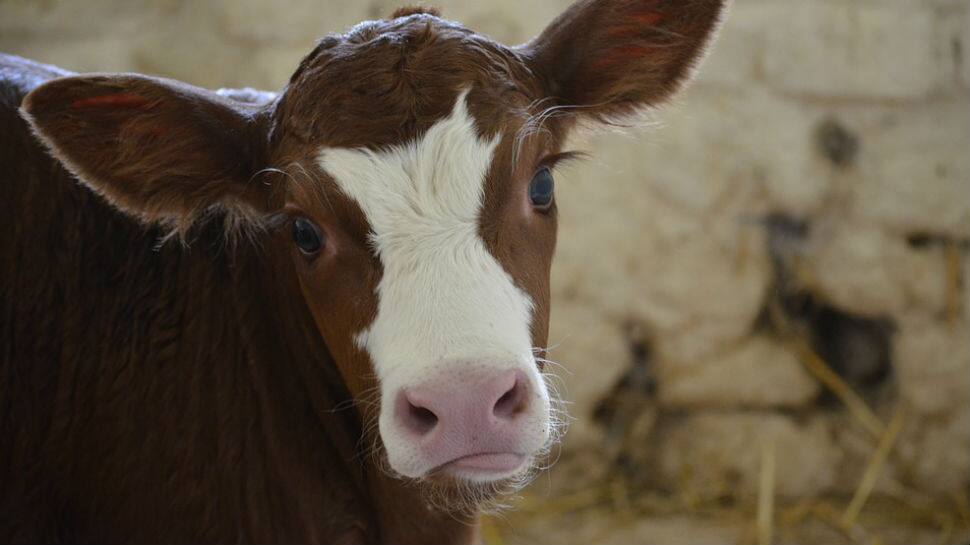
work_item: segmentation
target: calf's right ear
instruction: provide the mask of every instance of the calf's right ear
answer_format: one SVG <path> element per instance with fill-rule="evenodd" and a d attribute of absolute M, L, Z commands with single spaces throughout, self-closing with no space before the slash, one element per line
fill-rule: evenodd
<path fill-rule="evenodd" d="M 250 181 L 263 165 L 266 149 L 266 132 L 253 111 L 206 90 L 173 81 L 132 74 L 96 74 L 63 78 L 44 83 L 24 98 L 21 111 L 39 137 L 59 160 L 81 180 L 118 208 L 146 222 L 162 222 L 183 229 L 210 207 L 221 205 L 244 211 L 258 211 L 266 203 L 265 186 Z"/>

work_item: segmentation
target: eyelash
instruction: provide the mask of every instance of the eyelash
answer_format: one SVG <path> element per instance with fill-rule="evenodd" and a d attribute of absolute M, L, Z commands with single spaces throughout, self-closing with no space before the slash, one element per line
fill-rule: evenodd
<path fill-rule="evenodd" d="M 560 166 L 584 159 L 586 157 L 586 153 L 579 151 L 565 151 L 545 156 L 540 160 L 535 169 L 537 171 L 543 168 L 547 168 L 551 171 L 555 172 L 556 168 Z"/>

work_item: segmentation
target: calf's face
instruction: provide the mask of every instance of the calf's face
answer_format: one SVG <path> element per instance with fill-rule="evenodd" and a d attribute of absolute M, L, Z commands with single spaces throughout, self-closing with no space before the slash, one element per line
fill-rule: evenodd
<path fill-rule="evenodd" d="M 52 152 L 85 183 L 122 210 L 146 222 L 166 223 L 183 232 L 210 209 L 224 209 L 233 226 L 258 233 L 282 248 L 317 327 L 365 419 L 375 421 L 389 470 L 401 477 L 488 489 L 524 476 L 556 435 L 557 425 L 542 367 L 549 315 L 549 274 L 556 228 L 554 167 L 572 155 L 562 149 L 567 132 L 579 122 L 612 122 L 663 101 L 684 82 L 716 26 L 722 7 L 722 0 L 582 0 L 570 8 L 533 41 L 510 49 L 430 13 L 406 9 L 385 20 L 362 23 L 346 34 L 327 37 L 305 58 L 282 93 L 264 104 L 250 105 L 176 82 L 129 74 L 77 76 L 49 82 L 27 97 L 23 111 Z"/>
<path fill-rule="evenodd" d="M 441 93 L 449 110 L 419 135 L 381 148 L 333 146 L 318 138 L 307 169 L 318 182 L 307 188 L 295 187 L 286 195 L 291 237 L 297 242 L 293 255 L 305 295 L 325 338 L 339 346 L 343 372 L 358 396 L 370 385 L 360 378 L 375 377 L 380 398 L 379 431 L 391 468 L 405 477 L 419 478 L 441 469 L 470 479 L 493 479 L 518 473 L 551 437 L 550 403 L 533 351 L 545 343 L 549 269 L 555 238 L 555 209 L 547 150 L 522 150 L 527 155 L 512 165 L 509 152 L 515 136 L 504 125 L 482 133 L 467 104 L 475 96 L 470 89 L 454 93 Z M 341 259 L 345 251 L 360 255 L 360 263 L 351 268 Z M 347 278 L 338 292 L 330 283 L 335 275 Z M 334 217 L 342 212 L 357 218 L 353 225 Z M 335 306 L 349 309 L 338 321 L 332 312 Z M 369 281 L 354 284 L 366 269 Z M 367 304 L 350 308 L 353 299 Z M 320 190 L 333 193 L 320 199 Z"/>

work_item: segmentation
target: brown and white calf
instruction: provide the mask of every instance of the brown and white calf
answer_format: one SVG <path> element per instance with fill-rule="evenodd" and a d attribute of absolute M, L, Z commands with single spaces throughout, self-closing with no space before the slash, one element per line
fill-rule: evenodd
<path fill-rule="evenodd" d="M 569 130 L 582 122 L 610 123 L 662 102 L 686 81 L 720 19 L 722 0 L 581 0 L 531 42 L 508 48 L 427 11 L 408 9 L 321 40 L 278 95 L 233 91 L 212 92 L 177 82 L 134 74 L 76 75 L 14 57 L 0 57 L 0 499 L 0 542 L 201 542 L 458 543 L 474 541 L 476 510 L 496 494 L 523 482 L 557 434 L 556 418 L 542 370 L 549 312 L 549 273 L 557 233 L 553 172 Z"/>

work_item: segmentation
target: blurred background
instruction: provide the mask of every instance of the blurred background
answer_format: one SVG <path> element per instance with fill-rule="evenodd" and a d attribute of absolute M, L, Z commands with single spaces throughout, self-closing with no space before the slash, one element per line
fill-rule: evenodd
<path fill-rule="evenodd" d="M 559 175 L 560 243 L 553 278 L 552 350 L 574 420 L 554 466 L 509 503 L 516 508 L 485 520 L 485 543 L 629 543 L 682 544 L 855 543 L 911 544 L 964 543 L 970 538 L 970 77 L 970 2 L 958 0 L 736 0 L 718 41 L 693 86 L 643 130 L 587 137 L 574 143 L 593 157 Z M 176 78 L 201 86 L 279 89 L 320 35 L 391 13 L 400 3 L 392 0 L 72 0 L 0 1 L 0 50 L 78 71 L 134 71 Z M 564 9 L 569 0 L 440 0 L 443 15 L 508 44 L 526 41 Z"/>

